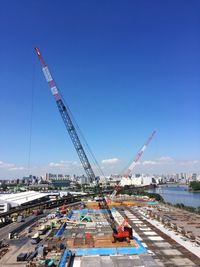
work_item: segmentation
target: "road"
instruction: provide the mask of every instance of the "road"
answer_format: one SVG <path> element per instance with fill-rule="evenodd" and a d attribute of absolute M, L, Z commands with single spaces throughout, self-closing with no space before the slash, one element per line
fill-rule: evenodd
<path fill-rule="evenodd" d="M 0 229 L 0 239 L 8 239 L 8 234 L 13 231 L 20 226 L 21 226 L 35 217 L 35 215 L 33 215 L 29 216 L 28 218 L 26 218 L 24 222 L 14 222 L 9 224 L 5 226 Z"/>
<path fill-rule="evenodd" d="M 16 222 L 12 222 L 14 223 L 11 223 L 7 225 L 0 229 L 0 239 L 8 239 L 8 236 L 9 232 L 10 232 L 16 229 L 19 225 L 20 224 Z"/>

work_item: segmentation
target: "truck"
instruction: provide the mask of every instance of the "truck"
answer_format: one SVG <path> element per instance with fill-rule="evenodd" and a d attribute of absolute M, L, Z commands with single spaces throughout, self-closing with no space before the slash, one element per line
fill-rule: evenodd
<path fill-rule="evenodd" d="M 33 210 L 32 213 L 33 214 L 37 216 L 43 214 L 43 210 L 39 209 L 35 209 L 37 210 Z"/>
<path fill-rule="evenodd" d="M 39 230 L 39 234 L 42 235 L 46 234 L 47 232 L 50 228 L 50 226 L 48 225 L 42 225 Z"/>
<path fill-rule="evenodd" d="M 41 239 L 40 240 L 40 236 L 39 232 L 35 233 L 31 238 L 31 244 L 38 244 L 39 243 Z"/>
<path fill-rule="evenodd" d="M 17 221 L 18 223 L 23 222 L 25 221 L 23 215 L 18 215 L 17 217 Z"/>

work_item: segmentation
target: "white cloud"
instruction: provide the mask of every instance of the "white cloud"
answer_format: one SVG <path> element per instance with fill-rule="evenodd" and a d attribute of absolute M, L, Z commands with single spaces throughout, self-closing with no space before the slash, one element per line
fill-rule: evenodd
<path fill-rule="evenodd" d="M 64 165 L 61 163 L 50 162 L 49 165 L 51 167 L 62 167 Z"/>
<path fill-rule="evenodd" d="M 163 156 L 157 159 L 159 162 L 165 163 L 163 162 L 167 163 L 172 162 L 175 160 L 171 157 L 167 156 Z"/>
<path fill-rule="evenodd" d="M 21 166 L 22 167 L 15 167 L 9 168 L 9 171 L 13 171 L 24 170 L 25 168 Z"/>
<path fill-rule="evenodd" d="M 142 161 L 142 165 L 162 165 L 174 163 L 174 159 L 168 156 L 163 156 L 154 160 L 147 160 L 143 162 Z"/>
<path fill-rule="evenodd" d="M 150 160 L 146 161 L 145 161 L 141 164 L 146 165 L 156 165 L 158 162 Z"/>
<path fill-rule="evenodd" d="M 60 173 L 73 175 L 74 174 L 79 175 L 84 174 L 84 170 L 81 164 L 78 160 L 76 161 L 59 160 L 57 161 L 51 161 L 44 164 L 39 164 L 34 166 L 30 166 L 30 170 L 22 166 L 15 163 L 0 161 L 0 179 L 23 178 L 21 177 L 26 176 L 30 173 L 39 176 L 49 172 L 52 173 Z M 137 165 L 133 171 L 133 173 L 156 173 L 160 174 L 180 172 L 200 172 L 200 159 L 188 160 L 178 160 L 168 156 L 163 156 L 158 158 L 154 158 L 147 160 L 137 162 Z M 101 168 L 106 176 L 112 173 L 121 173 L 121 171 L 124 167 L 126 163 L 116 157 L 117 158 L 103 159 L 101 162 Z M 101 175 L 97 167 L 92 165 L 92 167 L 96 175 Z"/>
<path fill-rule="evenodd" d="M 0 179 L 10 179 L 18 177 L 20 178 L 24 176 L 25 174 L 26 176 L 26 168 L 22 166 L 18 166 L 17 164 L 13 163 L 6 162 L 2 161 L 0 161 L 0 171 L 1 169 L 0 175 Z"/>
<path fill-rule="evenodd" d="M 193 165 L 197 165 L 200 164 L 200 161 L 198 160 L 195 160 L 191 161 L 184 161 L 180 162 L 180 165 L 183 166 Z"/>
<path fill-rule="evenodd" d="M 1 161 L 0 162 L 0 168 L 2 168 L 7 169 L 15 166 L 16 165 L 12 163 L 8 163 Z"/>
<path fill-rule="evenodd" d="M 114 165 L 119 163 L 121 161 L 117 158 L 113 158 L 111 159 L 105 159 L 101 161 L 102 164 L 107 165 Z"/>
<path fill-rule="evenodd" d="M 161 157 L 143 161 L 140 165 L 136 166 L 134 170 L 133 169 L 133 173 L 149 173 L 153 174 L 158 173 L 156 174 L 176 173 L 183 172 L 190 173 L 195 172 L 200 173 L 200 160 L 194 159 L 196 160 L 182 160 L 173 158 L 169 156 L 163 156 Z"/>
<path fill-rule="evenodd" d="M 49 167 L 53 167 L 54 169 L 54 167 L 61 168 L 67 168 L 67 169 L 71 167 L 78 167 L 81 165 L 76 161 L 67 161 L 61 160 L 58 162 L 51 162 L 49 163 Z"/>

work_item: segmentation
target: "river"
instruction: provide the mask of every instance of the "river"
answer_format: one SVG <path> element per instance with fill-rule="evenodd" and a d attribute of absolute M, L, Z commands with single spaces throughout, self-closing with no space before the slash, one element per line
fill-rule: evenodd
<path fill-rule="evenodd" d="M 163 185 L 153 189 L 147 190 L 148 192 L 157 193 L 161 195 L 164 198 L 165 202 L 168 202 L 173 204 L 182 203 L 187 206 L 191 206 L 196 207 L 200 206 L 200 192 L 195 192 L 197 193 L 191 192 L 190 193 L 187 189 L 189 188 L 185 185 Z"/>

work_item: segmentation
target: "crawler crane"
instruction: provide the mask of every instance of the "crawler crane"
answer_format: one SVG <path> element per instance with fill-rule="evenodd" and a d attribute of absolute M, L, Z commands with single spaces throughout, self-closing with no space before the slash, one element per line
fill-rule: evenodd
<path fill-rule="evenodd" d="M 69 109 L 64 103 L 57 87 L 48 68 L 48 67 L 43 59 L 41 54 L 38 48 L 35 48 L 35 50 L 39 59 L 43 73 L 48 84 L 50 88 L 57 105 L 59 111 L 68 132 L 75 148 L 84 169 L 91 183 L 95 181 L 95 175 L 91 166 L 78 136 L 75 126 L 72 121 L 70 114 Z M 113 231 L 113 242 L 126 240 L 129 243 L 132 236 L 132 229 L 126 226 L 127 220 L 126 217 L 120 226 L 115 221 L 109 208 L 106 201 L 104 201 L 103 207 L 107 210 L 108 219 L 112 227 Z M 132 163 L 127 171 L 127 175 L 128 175 L 146 148 L 146 147 L 153 137 L 153 136 L 156 133 L 154 132 L 145 145 L 138 154 L 136 160 Z M 113 193 L 114 195 L 117 193 Z"/>
<path fill-rule="evenodd" d="M 137 163 L 143 154 L 149 144 L 153 138 L 156 132 L 157 131 L 153 131 L 151 135 L 143 146 L 139 151 L 136 156 L 127 169 L 123 172 L 122 177 L 127 177 L 131 174 Z M 117 194 L 120 190 L 121 188 L 120 184 L 118 185 L 117 185 L 115 189 L 111 195 L 110 197 L 111 201 Z"/>
<path fill-rule="evenodd" d="M 70 115 L 69 108 L 65 105 L 63 101 L 56 85 L 48 68 L 48 67 L 43 59 L 41 54 L 38 48 L 35 48 L 35 50 L 39 59 L 43 73 L 48 84 L 50 88 L 55 100 L 61 116 L 69 134 L 77 153 L 84 169 L 91 183 L 95 181 L 95 175 L 87 157 L 85 152 L 81 143 L 75 127 L 73 123 Z"/>

